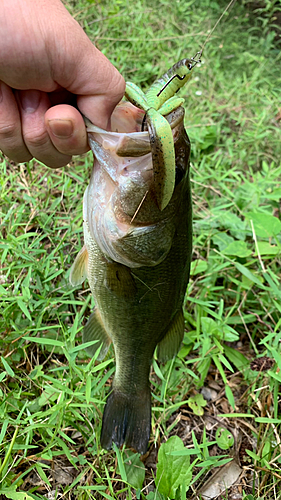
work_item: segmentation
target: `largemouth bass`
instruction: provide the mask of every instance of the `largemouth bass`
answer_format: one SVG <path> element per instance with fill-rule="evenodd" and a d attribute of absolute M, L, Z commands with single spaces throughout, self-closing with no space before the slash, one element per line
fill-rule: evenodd
<path fill-rule="evenodd" d="M 70 280 L 73 285 L 81 284 L 87 277 L 95 302 L 95 308 L 83 330 L 83 342 L 98 340 L 88 351 L 91 356 L 102 343 L 99 359 L 104 357 L 112 341 L 116 359 L 116 372 L 103 415 L 101 445 L 106 449 L 110 449 L 114 441 L 118 447 L 125 443 L 140 453 L 146 453 L 150 434 L 151 420 L 151 400 L 149 378 L 151 362 L 157 346 L 157 359 L 163 362 L 177 354 L 184 334 L 183 301 L 189 277 L 192 243 L 192 215 L 189 170 L 190 144 L 183 125 L 184 111 L 181 106 L 166 116 L 171 126 L 174 143 L 176 166 L 176 177 L 173 195 L 165 209 L 160 210 L 155 193 L 150 139 L 147 131 L 141 132 L 145 112 L 128 103 L 121 103 L 116 109 L 112 118 L 112 132 L 103 131 L 88 122 L 88 133 L 89 143 L 94 154 L 94 165 L 90 183 L 84 195 L 83 212 L 85 245 L 76 258 L 71 271 Z"/>

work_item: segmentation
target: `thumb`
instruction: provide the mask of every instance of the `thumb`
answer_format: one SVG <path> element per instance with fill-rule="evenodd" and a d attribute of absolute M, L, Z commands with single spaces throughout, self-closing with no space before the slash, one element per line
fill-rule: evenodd
<path fill-rule="evenodd" d="M 124 95 L 125 89 L 125 83 L 124 79 L 114 66 L 112 65 L 102 53 L 99 53 L 95 63 L 91 66 L 87 63 L 88 82 L 80 86 L 80 90 L 77 89 L 77 104 L 80 111 L 96 125 L 106 130 L 110 130 L 110 117 L 115 107 L 120 101 Z M 81 66 L 81 71 L 78 79 L 81 83 L 83 69 Z M 93 45 L 91 50 L 95 49 L 95 56 L 98 51 Z M 97 71 L 99 74 L 97 79 Z M 88 89 L 88 84 L 91 87 Z"/>
<path fill-rule="evenodd" d="M 62 52 L 62 42 L 58 43 L 58 38 L 53 39 L 56 46 L 52 52 L 53 79 L 61 86 L 77 96 L 77 104 L 80 111 L 96 125 L 105 129 L 110 129 L 110 117 L 116 105 L 123 97 L 125 90 L 125 83 L 124 79 L 118 71 L 110 62 L 93 44 L 76 21 L 70 15 L 68 20 L 71 25 L 64 33 L 64 49 Z M 60 56 L 55 57 L 56 54 Z"/>

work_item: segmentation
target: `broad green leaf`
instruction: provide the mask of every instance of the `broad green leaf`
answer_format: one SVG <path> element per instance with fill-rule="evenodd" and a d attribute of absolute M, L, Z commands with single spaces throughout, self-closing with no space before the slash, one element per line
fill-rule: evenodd
<path fill-rule="evenodd" d="M 278 201 L 281 199 L 281 188 L 275 188 L 271 193 L 267 193 L 266 196 L 266 198 Z"/>
<path fill-rule="evenodd" d="M 129 459 L 125 461 L 125 470 L 127 477 L 127 479 L 128 483 L 136 489 L 141 489 L 142 487 L 145 476 L 145 467 L 143 463 L 141 462 L 139 454 L 130 452 L 126 452 L 129 454 Z"/>
<path fill-rule="evenodd" d="M 60 347 L 64 347 L 65 346 L 64 342 L 56 340 L 57 339 L 45 338 L 29 337 L 25 337 L 25 341 L 26 340 L 40 344 L 44 345 L 48 345 Z"/>
<path fill-rule="evenodd" d="M 277 279 L 277 276 L 268 269 L 268 272 L 265 272 L 264 275 L 265 280 L 266 280 L 270 287 L 272 292 L 278 297 L 281 298 L 280 280 L 279 276 Z"/>
<path fill-rule="evenodd" d="M 156 360 L 154 358 L 153 360 L 153 368 L 158 378 L 165 382 L 166 381 L 160 369 Z"/>
<path fill-rule="evenodd" d="M 231 432 L 226 429 L 222 427 L 219 427 L 216 432 L 216 437 L 217 443 L 220 448 L 224 450 L 226 450 L 232 447 L 234 443 L 234 438 Z"/>
<path fill-rule="evenodd" d="M 221 328 L 219 328 L 218 322 L 209 317 L 203 317 L 202 316 L 201 321 L 202 330 L 205 335 L 216 336 L 220 338 L 222 337 L 222 332 Z"/>
<path fill-rule="evenodd" d="M 234 396 L 231 389 L 227 384 L 225 387 L 225 392 L 229 403 L 234 410 L 235 408 L 235 401 Z"/>
<path fill-rule="evenodd" d="M 211 362 L 211 357 L 205 357 L 198 363 L 197 367 L 197 371 L 200 375 L 200 380 L 196 384 L 197 387 L 202 387 L 202 386 L 204 383 L 204 381 L 208 373 Z"/>
<path fill-rule="evenodd" d="M 229 255 L 236 256 L 240 258 L 244 258 L 249 256 L 252 254 L 252 250 L 249 249 L 245 241 L 240 241 L 236 240 L 231 243 L 221 252 L 225 254 L 225 255 Z"/>
<path fill-rule="evenodd" d="M 37 365 L 32 371 L 29 375 L 32 380 L 37 380 L 38 378 L 39 377 L 44 376 L 43 365 Z"/>
<path fill-rule="evenodd" d="M 91 378 L 91 374 L 88 374 L 86 382 L 86 387 L 85 391 L 86 401 L 88 405 L 90 400 L 91 394 L 91 386 L 92 382 Z"/>
<path fill-rule="evenodd" d="M 217 415 L 220 417 L 227 418 L 254 418 L 255 416 L 251 414 L 241 413 L 230 413 L 228 414 L 221 414 Z"/>
<path fill-rule="evenodd" d="M 281 424 L 281 419 L 276 418 L 264 417 L 257 417 L 256 419 L 255 417 L 255 422 L 260 423 L 266 423 Z"/>
<path fill-rule="evenodd" d="M 148 495 L 146 497 L 147 500 L 166 500 L 166 497 L 160 493 L 156 490 L 154 491 L 150 491 Z"/>
<path fill-rule="evenodd" d="M 248 279 L 253 282 L 257 285 L 262 289 L 266 290 L 266 287 L 261 283 L 261 279 L 257 276 L 252 273 L 248 268 L 241 264 L 237 262 L 234 263 L 238 271 Z"/>
<path fill-rule="evenodd" d="M 174 452 L 171 453 L 171 455 L 176 456 L 199 455 L 200 453 L 200 448 L 202 448 L 202 445 L 201 445 L 196 448 L 185 448 L 182 450 L 178 450 Z M 215 441 L 211 443 L 214 444 L 216 444 L 216 441 Z"/>
<path fill-rule="evenodd" d="M 192 349 L 192 345 L 191 344 L 187 346 L 185 345 L 183 346 L 178 353 L 178 357 L 181 359 L 184 359 L 189 353 Z M 196 375 L 193 372 L 192 371 L 192 376 Z"/>
<path fill-rule="evenodd" d="M 234 236 L 237 240 L 244 241 L 246 237 L 246 226 L 245 222 L 240 219 L 235 213 L 225 210 L 216 210 L 216 212 L 224 228 L 229 229 L 230 232 L 232 236 Z"/>
<path fill-rule="evenodd" d="M 193 261 L 192 262 L 191 264 L 190 275 L 193 276 L 197 274 L 201 274 L 203 273 L 207 270 L 208 266 L 208 265 L 207 261 L 201 259 L 197 259 Z"/>
<path fill-rule="evenodd" d="M 89 347 L 100 341 L 98 340 L 93 340 L 95 341 L 90 341 L 79 345 L 74 347 L 73 349 L 69 349 L 68 352 L 70 355 L 85 349 L 85 350 Z M 77 334 L 77 331 L 76 332 Z"/>
<path fill-rule="evenodd" d="M 204 414 L 204 410 L 203 407 L 207 405 L 207 402 L 202 395 L 198 393 L 193 396 L 192 396 L 187 400 L 188 404 L 193 411 L 195 415 L 202 415 Z"/>
<path fill-rule="evenodd" d="M 266 439 L 264 445 L 262 449 L 262 466 L 267 467 L 268 463 L 269 458 L 270 460 L 272 447 L 270 440 L 268 439 Z"/>
<path fill-rule="evenodd" d="M 219 247 L 220 252 L 222 252 L 223 253 L 225 248 L 227 248 L 230 244 L 234 242 L 234 238 L 230 236 L 224 232 L 219 232 L 212 236 L 212 242 Z"/>
<path fill-rule="evenodd" d="M 9 423 L 8 420 L 4 420 L 2 426 L 0 434 L 0 444 L 2 444 L 3 439 L 6 433 L 7 428 Z"/>
<path fill-rule="evenodd" d="M 44 471 L 42 466 L 38 463 L 37 464 L 36 462 L 35 467 L 39 476 L 45 484 L 46 484 L 50 487 L 51 485 Z M 46 465 L 45 466 L 46 468 Z"/>
<path fill-rule="evenodd" d="M 38 402 L 39 406 L 43 406 L 52 401 L 54 402 L 57 399 L 58 395 L 58 391 L 54 390 L 55 389 L 51 386 L 46 386 L 44 390 L 41 394 L 39 398 L 38 397 Z"/>
<path fill-rule="evenodd" d="M 123 481 L 126 482 L 127 482 L 127 475 L 125 469 L 124 463 L 119 448 L 115 445 L 117 444 L 113 443 L 113 447 L 116 454 L 118 464 L 119 472 Z"/>
<path fill-rule="evenodd" d="M 27 492 L 19 492 L 13 491 L 9 489 L 1 489 L 0 493 L 4 494 L 8 500 L 34 500 L 34 498 L 30 496 Z"/>
<path fill-rule="evenodd" d="M 219 353 L 218 356 L 219 359 L 224 366 L 232 372 L 234 372 L 233 368 L 229 362 L 226 358 L 222 353 Z"/>
<path fill-rule="evenodd" d="M 32 321 L 32 319 L 27 307 L 24 302 L 20 299 L 17 300 L 17 301 L 20 308 L 27 318 L 31 321 Z"/>
<path fill-rule="evenodd" d="M 177 436 L 171 436 L 167 442 L 161 445 L 158 455 L 158 463 L 156 477 L 156 486 L 160 493 L 164 495 L 166 498 L 175 499 L 176 495 L 176 489 L 185 482 L 186 488 L 187 488 L 192 478 L 192 473 L 190 469 L 190 456 L 172 456 L 171 452 L 178 450 L 184 449 L 184 445 L 181 439 Z"/>
<path fill-rule="evenodd" d="M 247 323 L 252 323 L 255 319 L 256 318 L 254 314 L 243 314 L 243 319 L 240 315 L 236 314 L 227 318 L 227 324 L 230 325 L 239 325 Z"/>
<path fill-rule="evenodd" d="M 5 370 L 6 370 L 7 374 L 11 376 L 11 377 L 15 377 L 15 373 L 14 372 L 7 361 L 1 356 L 1 360 Z"/>
<path fill-rule="evenodd" d="M 225 354 L 238 370 L 240 371 L 248 367 L 249 366 L 249 362 L 245 356 L 237 350 L 228 346 L 224 346 L 224 350 Z"/>
<path fill-rule="evenodd" d="M 281 253 L 281 249 L 275 245 L 271 245 L 269 242 L 263 241 L 259 241 L 258 244 L 258 253 L 257 250 L 256 248 L 255 255 L 261 254 L 259 255 L 263 256 L 269 256 L 276 255 L 279 253 Z"/>
<path fill-rule="evenodd" d="M 246 449 L 247 454 L 252 458 L 257 461 L 260 461 L 261 459 L 261 457 L 260 457 L 254 452 L 250 450 Z"/>
<path fill-rule="evenodd" d="M 223 325 L 223 339 L 226 341 L 230 342 L 234 342 L 239 340 L 239 335 L 236 331 L 236 330 L 231 327 L 227 325 Z"/>
<path fill-rule="evenodd" d="M 265 213 L 253 212 L 249 212 L 244 215 L 250 220 L 252 220 L 255 232 L 257 236 L 266 238 L 275 236 L 281 232 L 281 223 L 279 219 L 270 214 Z"/>
<path fill-rule="evenodd" d="M 226 387 L 227 386 L 228 388 L 227 378 L 224 371 L 223 367 L 217 355 L 215 353 L 212 357 L 213 360 L 218 370 L 223 381 Z"/>
<path fill-rule="evenodd" d="M 213 467 L 223 465 L 233 460 L 233 458 L 226 458 L 221 460 L 220 461 L 218 456 L 213 456 L 215 457 L 209 457 L 209 459 L 198 463 L 197 466 L 200 467 L 204 468 L 212 466 Z M 226 455 L 221 455 L 224 456 Z"/>

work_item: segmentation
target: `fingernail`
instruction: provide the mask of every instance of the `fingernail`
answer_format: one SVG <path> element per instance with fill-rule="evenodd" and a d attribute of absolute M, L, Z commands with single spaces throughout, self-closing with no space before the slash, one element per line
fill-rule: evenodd
<path fill-rule="evenodd" d="M 57 137 L 62 139 L 69 138 L 73 133 L 74 128 L 73 127 L 73 122 L 70 120 L 58 119 L 54 119 L 48 121 L 49 126 L 53 135 Z"/>
<path fill-rule="evenodd" d="M 32 113 L 36 111 L 39 105 L 41 95 L 40 91 L 36 90 L 24 90 L 19 92 L 19 95 L 21 106 L 26 113 Z"/>

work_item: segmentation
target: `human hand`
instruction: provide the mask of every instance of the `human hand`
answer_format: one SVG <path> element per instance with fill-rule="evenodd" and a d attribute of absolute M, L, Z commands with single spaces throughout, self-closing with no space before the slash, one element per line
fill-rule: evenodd
<path fill-rule="evenodd" d="M 33 157 L 51 167 L 60 167 L 66 165 L 74 154 L 82 154 L 88 150 L 87 135 L 83 117 L 73 104 L 77 103 L 78 109 L 96 125 L 108 130 L 110 126 L 110 117 L 113 110 L 124 94 L 125 86 L 124 79 L 103 54 L 93 45 L 80 26 L 71 16 L 59 0 L 1 0 L 0 16 L 0 148 L 8 157 L 16 162 L 27 162 Z"/>

